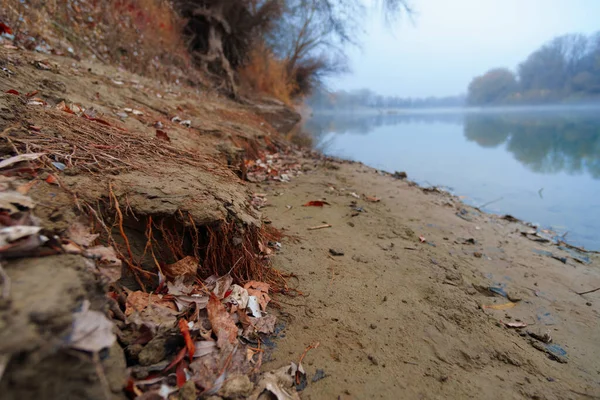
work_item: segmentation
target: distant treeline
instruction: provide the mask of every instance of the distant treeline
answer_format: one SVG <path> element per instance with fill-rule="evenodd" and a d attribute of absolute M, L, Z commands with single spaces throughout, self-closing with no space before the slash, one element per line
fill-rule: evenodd
<path fill-rule="evenodd" d="M 459 107 L 465 105 L 465 96 L 437 97 L 415 98 L 411 98 L 395 96 L 386 96 L 380 95 L 368 89 L 362 89 L 350 91 L 343 91 L 329 92 L 322 89 L 314 92 L 307 100 L 307 104 L 314 110 L 340 110 L 373 109 L 419 108 L 452 107 Z"/>
<path fill-rule="evenodd" d="M 518 65 L 516 73 L 506 68 L 497 68 L 473 79 L 468 88 L 467 103 L 472 105 L 531 104 L 564 103 L 573 103 L 591 101 L 600 102 L 600 32 L 588 36 L 577 34 L 571 34 L 558 37 L 547 43 L 530 55 L 525 61 Z"/>

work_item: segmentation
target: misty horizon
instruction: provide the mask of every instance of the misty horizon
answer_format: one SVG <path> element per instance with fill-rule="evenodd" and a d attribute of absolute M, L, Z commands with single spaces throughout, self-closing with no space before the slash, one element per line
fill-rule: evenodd
<path fill-rule="evenodd" d="M 351 72 L 327 79 L 327 87 L 333 91 L 349 91 L 366 88 L 384 96 L 394 96 L 418 98 L 459 96 L 467 93 L 467 88 L 472 79 L 494 68 L 507 68 L 512 71 L 534 51 L 558 36 L 574 33 L 588 35 L 600 30 L 596 16 L 600 14 L 600 3 L 592 0 L 579 0 L 571 2 L 564 0 L 532 0 L 525 3 L 517 0 L 507 0 L 501 4 L 492 1 L 460 0 L 445 4 L 432 0 L 411 1 L 415 11 L 411 19 L 404 16 L 389 26 L 382 23 L 380 15 L 371 8 L 366 18 L 365 35 L 360 47 L 349 48 L 348 55 Z"/>

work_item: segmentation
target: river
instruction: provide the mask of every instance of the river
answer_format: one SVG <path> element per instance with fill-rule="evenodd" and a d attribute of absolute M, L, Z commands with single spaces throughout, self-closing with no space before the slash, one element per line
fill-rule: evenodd
<path fill-rule="evenodd" d="M 305 129 L 313 135 L 316 146 L 327 154 L 359 161 L 376 168 L 392 172 L 406 171 L 410 179 L 424 186 L 438 186 L 462 197 L 465 202 L 496 214 L 508 214 L 556 231 L 571 243 L 600 251 L 600 109 L 586 108 L 568 109 L 548 107 L 541 109 L 443 110 L 399 111 L 392 113 L 357 112 L 331 113 L 315 113 L 305 124 Z"/>

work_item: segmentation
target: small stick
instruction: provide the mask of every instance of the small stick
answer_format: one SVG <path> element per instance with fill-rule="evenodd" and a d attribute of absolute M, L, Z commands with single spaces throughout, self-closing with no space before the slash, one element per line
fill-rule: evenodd
<path fill-rule="evenodd" d="M 592 290 L 581 292 L 576 292 L 578 295 L 582 295 L 592 293 L 600 290 L 600 287 Z"/>
<path fill-rule="evenodd" d="M 328 228 L 332 227 L 333 226 L 329 224 L 326 224 L 317 226 L 311 227 L 309 227 L 308 230 L 316 230 Z"/>
<path fill-rule="evenodd" d="M 308 346 L 304 351 L 299 360 L 298 365 L 300 365 L 308 352 L 309 351 L 312 349 L 315 349 L 319 347 L 320 344 L 321 343 L 317 341 Z"/>

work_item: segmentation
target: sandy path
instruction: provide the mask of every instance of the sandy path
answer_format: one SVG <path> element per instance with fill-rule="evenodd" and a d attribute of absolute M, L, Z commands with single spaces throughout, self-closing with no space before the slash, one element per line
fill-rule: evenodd
<path fill-rule="evenodd" d="M 275 259 L 275 265 L 298 275 L 298 287 L 306 296 L 293 299 L 281 297 L 283 316 L 288 322 L 267 369 L 280 366 L 295 358 L 311 343 L 319 341 L 321 346 L 307 355 L 305 366 L 310 377 L 319 369 L 323 369 L 328 377 L 308 386 L 303 393 L 305 399 L 349 398 L 428 399 L 444 398 L 561 399 L 596 398 L 600 395 L 600 333 L 599 324 L 600 292 L 580 296 L 573 292 L 600 287 L 599 257 L 594 256 L 590 265 L 581 264 L 553 245 L 538 243 L 523 237 L 519 232 L 529 229 L 525 225 L 481 214 L 445 194 L 424 192 L 419 188 L 358 164 L 334 164 L 317 168 L 287 184 L 257 185 L 257 191 L 267 192 L 270 206 L 264 210 L 275 226 L 301 238 L 297 244 L 285 240 L 282 251 Z M 568 363 L 559 363 L 531 345 L 525 334 L 526 330 L 550 335 L 567 353 Z M 507 310 L 482 310 L 479 305 L 506 304 L 508 299 L 484 292 L 487 286 L 502 286 L 512 298 L 520 298 L 515 307 Z M 502 325 L 499 321 L 523 321 L 530 325 L 519 333 Z M 332 205 L 321 208 L 302 206 L 305 202 L 325 198 Z M 567 263 L 535 253 L 536 249 L 567 257 Z M 351 193 L 381 197 L 377 204 L 354 198 Z M 352 200 L 366 210 L 353 217 Z M 310 231 L 306 228 L 330 223 L 333 228 Z M 467 221 L 455 215 L 463 207 Z M 343 252 L 344 256 L 331 256 L 329 249 Z M 422 234 L 428 243 L 419 243 Z"/>

